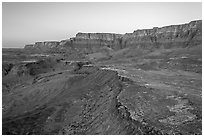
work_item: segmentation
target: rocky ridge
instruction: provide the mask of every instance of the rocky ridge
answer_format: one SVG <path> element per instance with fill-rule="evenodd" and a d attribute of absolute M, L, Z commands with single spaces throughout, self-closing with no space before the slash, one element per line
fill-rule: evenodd
<path fill-rule="evenodd" d="M 187 47 L 190 45 L 198 45 L 202 43 L 202 20 L 196 20 L 186 24 L 166 26 L 161 28 L 155 27 L 152 29 L 147 29 L 137 30 L 132 33 L 121 34 L 107 33 L 81 33 L 81 32 L 76 34 L 76 37 L 65 40 L 59 41 L 61 42 L 55 41 L 37 42 L 34 44 L 30 44 L 25 46 L 25 49 L 38 49 L 44 52 L 54 48 L 63 49 L 68 49 L 73 48 L 77 49 L 81 51 L 87 50 L 90 52 L 94 52 L 101 47 L 107 47 L 111 48 L 115 50 L 122 49 L 128 47 L 132 47 L 146 49 L 162 48 L 183 47 Z"/>
<path fill-rule="evenodd" d="M 76 71 L 62 71 L 39 76 L 32 85 L 18 89 L 16 89 L 18 93 L 7 97 L 7 100 L 3 104 L 3 134 L 75 134 L 79 135 L 104 134 L 112 135 L 121 134 L 157 135 L 162 134 L 201 134 L 201 102 L 195 102 L 201 99 L 196 92 L 187 93 L 185 89 L 179 93 L 173 89 L 179 85 L 174 87 L 171 83 L 172 80 L 168 81 L 168 85 L 166 84 L 158 89 L 155 83 L 154 87 L 149 84 L 144 84 L 137 82 L 138 78 L 129 74 L 126 70 L 117 68 L 108 68 L 102 69 L 92 66 L 84 66 Z M 140 70 L 134 70 L 140 75 L 145 73 Z M 167 75 L 160 74 L 161 78 Z"/>

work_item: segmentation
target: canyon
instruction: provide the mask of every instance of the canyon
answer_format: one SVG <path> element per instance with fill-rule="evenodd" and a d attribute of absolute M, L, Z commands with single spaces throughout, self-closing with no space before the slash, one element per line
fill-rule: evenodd
<path fill-rule="evenodd" d="M 24 49 L 2 49 L 2 134 L 7 135 L 75 135 L 168 135 L 191 135 L 202 134 L 202 20 L 197 20 L 184 24 L 167 26 L 159 28 L 136 30 L 132 33 L 121 34 L 107 33 L 77 33 L 75 37 L 59 41 L 48 41 L 25 45 Z"/>

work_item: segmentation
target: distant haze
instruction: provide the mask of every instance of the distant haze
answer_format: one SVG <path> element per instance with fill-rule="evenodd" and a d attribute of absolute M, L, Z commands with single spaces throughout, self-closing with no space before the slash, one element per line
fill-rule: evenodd
<path fill-rule="evenodd" d="M 79 32 L 99 32 L 122 33 L 120 34 L 133 32 L 135 30 L 140 29 L 144 29 L 156 27 L 160 27 L 179 24 L 187 23 L 193 20 L 202 20 L 202 2 L 191 3 L 188 2 L 184 3 L 118 3 L 51 3 L 11 3 L 3 2 L 2 7 L 2 32 L 3 47 L 24 47 L 25 44 L 31 44 L 37 41 L 45 41 L 54 40 L 58 41 L 72 37 L 73 37 Z"/>

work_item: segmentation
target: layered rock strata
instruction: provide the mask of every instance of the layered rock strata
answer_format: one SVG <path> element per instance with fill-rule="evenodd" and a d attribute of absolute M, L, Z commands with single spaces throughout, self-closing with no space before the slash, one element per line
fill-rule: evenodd
<path fill-rule="evenodd" d="M 77 49 L 81 51 L 88 52 L 95 52 L 102 47 L 108 47 L 116 50 L 118 49 L 122 49 L 127 47 L 131 47 L 147 49 L 162 48 L 185 47 L 196 45 L 201 45 L 202 41 L 202 21 L 200 20 L 196 20 L 198 21 L 193 21 L 189 23 L 180 25 L 174 25 L 162 27 L 161 28 L 155 27 L 152 29 L 147 29 L 137 30 L 132 33 L 121 34 L 107 33 L 81 33 L 81 32 L 76 34 L 76 37 L 65 40 L 63 40 L 59 42 L 55 41 L 41 42 L 36 42 L 34 45 L 30 44 L 25 46 L 26 49 L 36 48 L 41 50 L 42 51 L 46 51 L 50 49 L 56 48 L 61 49 Z"/>

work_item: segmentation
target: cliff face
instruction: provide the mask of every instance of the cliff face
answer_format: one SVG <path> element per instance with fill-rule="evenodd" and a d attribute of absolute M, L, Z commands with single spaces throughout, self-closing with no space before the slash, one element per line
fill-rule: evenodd
<path fill-rule="evenodd" d="M 107 33 L 80 33 L 76 34 L 76 37 L 58 42 L 37 42 L 33 45 L 28 45 L 24 47 L 26 48 L 30 48 L 32 47 L 40 49 L 43 51 L 54 48 L 73 48 L 86 52 L 94 52 L 98 50 L 100 48 L 105 46 L 116 50 L 128 47 L 142 48 L 147 49 L 161 48 L 184 47 L 196 45 L 201 45 L 202 41 L 202 22 L 203 21 L 199 20 L 197 21 L 193 21 L 187 24 L 167 26 L 166 27 L 149 29 L 137 30 L 132 33 L 121 34 Z"/>
<path fill-rule="evenodd" d="M 60 43 L 61 42 L 55 41 L 47 41 L 43 42 L 35 42 L 35 44 L 30 44 L 25 46 L 25 49 L 27 49 L 31 48 L 39 50 L 43 52 L 44 52 L 50 49 L 50 48 L 54 48 L 58 46 Z"/>
<path fill-rule="evenodd" d="M 109 47 L 113 48 L 118 46 L 116 45 L 119 45 L 118 41 L 122 38 L 123 35 L 119 34 L 107 33 L 78 33 L 75 38 L 72 39 L 72 46 L 76 48 L 85 52 L 95 52 L 102 47 Z"/>
<path fill-rule="evenodd" d="M 95 39 L 101 40 L 112 41 L 118 38 L 120 38 L 124 35 L 120 34 L 108 33 L 79 33 L 77 34 L 76 35 L 76 39 L 82 39 L 97 40 Z"/>
<path fill-rule="evenodd" d="M 193 21 L 188 24 L 178 25 L 168 26 L 160 28 L 147 29 L 143 30 L 137 30 L 132 33 L 126 34 L 123 36 L 122 41 L 122 47 L 133 46 L 147 48 L 159 48 L 157 47 L 170 48 L 175 46 L 184 47 L 189 46 L 189 44 L 197 45 L 202 43 L 202 21 L 198 20 L 200 21 Z"/>

